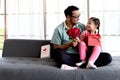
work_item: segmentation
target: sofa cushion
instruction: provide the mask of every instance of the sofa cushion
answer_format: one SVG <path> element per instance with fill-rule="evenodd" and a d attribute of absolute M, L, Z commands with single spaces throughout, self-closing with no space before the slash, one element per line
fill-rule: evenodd
<path fill-rule="evenodd" d="M 4 58 L 0 58 L 0 80 L 120 80 L 120 57 L 113 57 L 113 59 L 112 63 L 106 66 L 100 67 L 99 67 L 96 69 L 81 69 L 81 68 L 77 70 L 62 70 L 56 67 L 55 66 L 52 60 L 53 59 L 48 59 L 32 58 L 26 58 L 18 57 L 20 58 L 16 57 L 18 58 L 11 57 L 7 58 L 3 57 Z"/>
<path fill-rule="evenodd" d="M 41 48 L 42 45 L 50 44 L 50 40 L 32 40 L 18 39 L 7 39 L 4 41 L 3 54 L 2 52 L 2 57 L 25 57 L 36 58 L 40 58 Z"/>
<path fill-rule="evenodd" d="M 52 59 L 45 59 L 35 58 L 31 58 L 15 57 L 2 57 L 4 58 L 0 58 L 0 80 L 77 80 L 75 79 L 76 77 L 76 71 L 65 71 L 60 69 L 54 66 L 56 65 L 53 61 Z"/>

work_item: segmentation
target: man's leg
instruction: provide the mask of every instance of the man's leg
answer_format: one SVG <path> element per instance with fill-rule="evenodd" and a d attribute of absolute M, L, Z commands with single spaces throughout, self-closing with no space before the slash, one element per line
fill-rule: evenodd
<path fill-rule="evenodd" d="M 74 56 L 72 58 L 72 55 L 63 50 L 58 48 L 59 49 L 55 49 L 52 55 L 52 58 L 60 65 L 62 64 L 66 64 L 70 66 L 75 66 L 77 60 L 76 60 Z M 78 55 L 78 60 L 79 58 L 79 53 Z"/>
<path fill-rule="evenodd" d="M 110 63 L 111 63 L 112 59 L 112 58 L 110 54 L 105 52 L 101 52 L 98 58 L 95 62 L 95 64 L 97 67 L 104 66 Z"/>

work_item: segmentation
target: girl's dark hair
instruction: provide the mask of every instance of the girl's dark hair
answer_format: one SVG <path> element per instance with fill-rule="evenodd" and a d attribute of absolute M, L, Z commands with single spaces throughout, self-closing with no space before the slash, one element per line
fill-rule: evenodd
<path fill-rule="evenodd" d="M 72 11 L 77 10 L 79 10 L 79 8 L 75 6 L 71 5 L 73 6 L 68 6 L 64 11 L 65 16 L 67 17 L 68 15 L 71 16 L 72 16 Z"/>
<path fill-rule="evenodd" d="M 88 18 L 94 22 L 94 24 L 98 26 L 97 29 L 98 29 L 98 33 L 99 33 L 100 21 L 99 19 L 95 17 L 90 17 L 92 18 Z"/>

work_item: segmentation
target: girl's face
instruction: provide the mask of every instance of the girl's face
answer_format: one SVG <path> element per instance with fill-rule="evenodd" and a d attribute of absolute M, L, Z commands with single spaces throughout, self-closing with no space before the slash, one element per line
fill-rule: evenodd
<path fill-rule="evenodd" d="M 96 26 L 93 21 L 90 19 L 89 19 L 87 24 L 86 29 L 92 32 L 95 32 L 97 28 L 97 24 Z"/>

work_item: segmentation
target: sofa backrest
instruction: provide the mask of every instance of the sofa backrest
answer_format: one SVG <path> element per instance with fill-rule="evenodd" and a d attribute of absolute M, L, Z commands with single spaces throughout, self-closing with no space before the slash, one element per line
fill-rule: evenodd
<path fill-rule="evenodd" d="M 19 39 L 6 39 L 4 42 L 3 50 L 2 55 L 2 57 L 26 57 L 35 58 L 39 58 L 40 56 L 41 46 L 43 45 L 50 44 L 50 40 L 33 40 Z"/>

